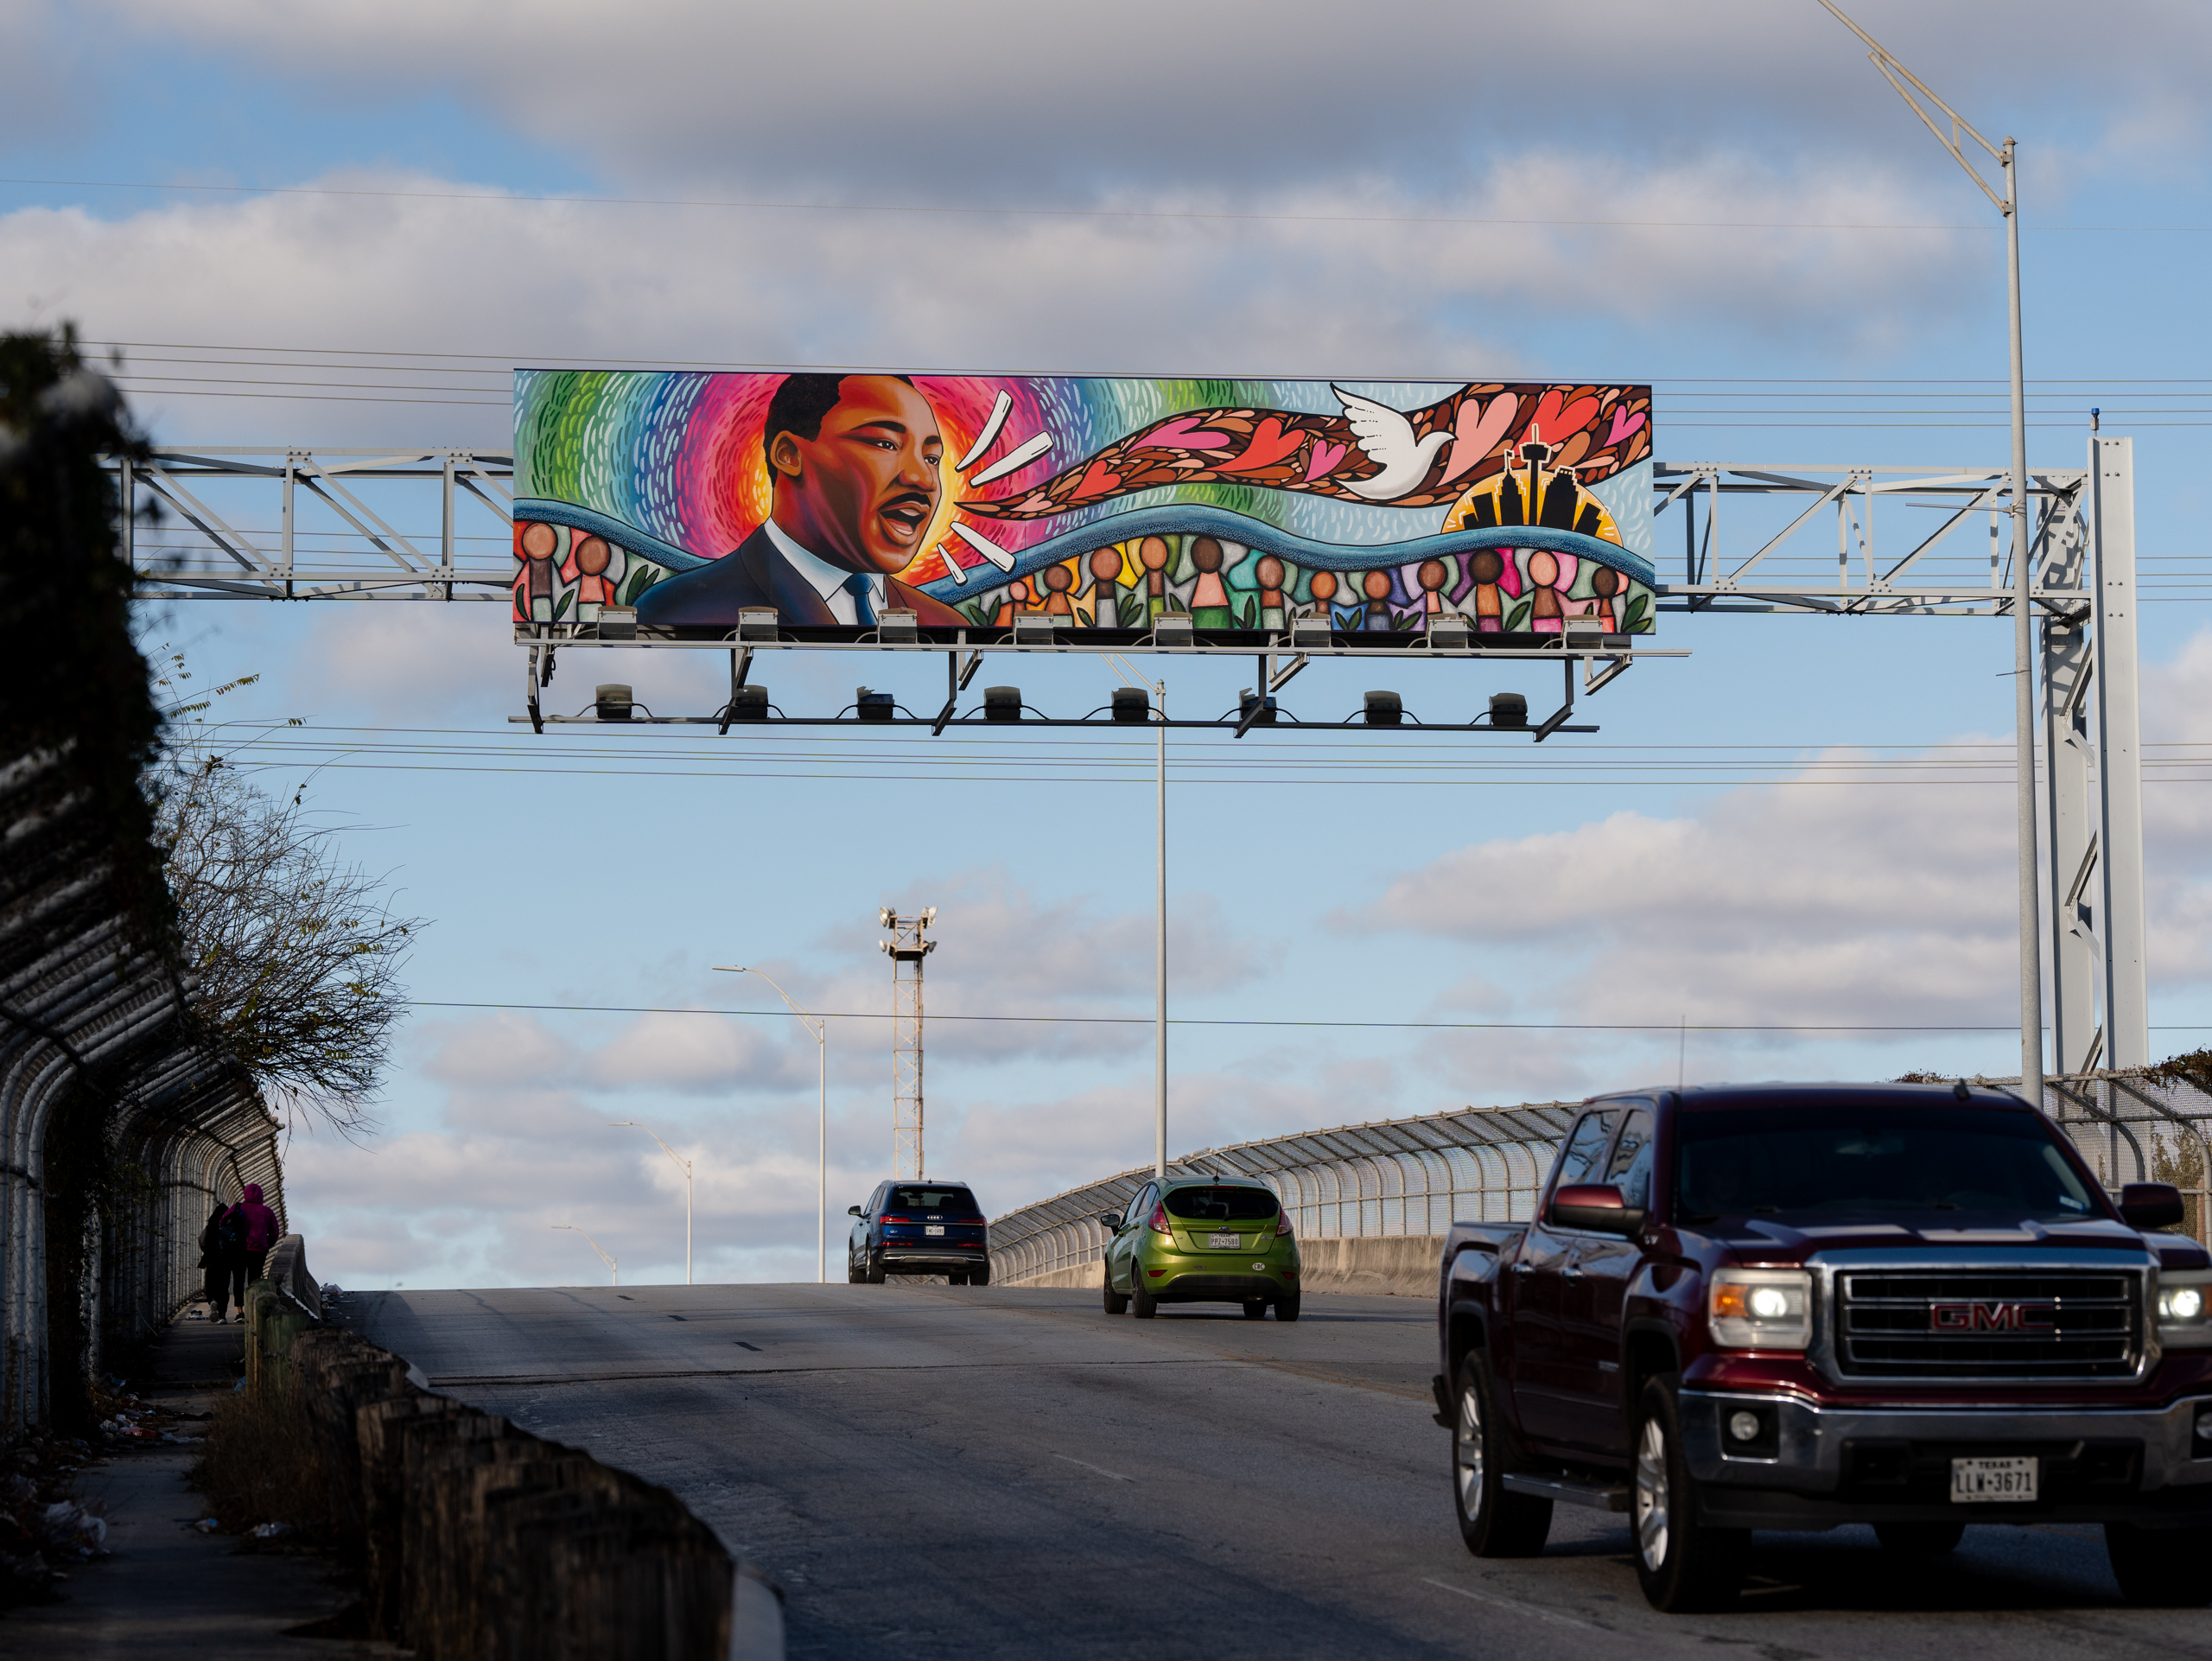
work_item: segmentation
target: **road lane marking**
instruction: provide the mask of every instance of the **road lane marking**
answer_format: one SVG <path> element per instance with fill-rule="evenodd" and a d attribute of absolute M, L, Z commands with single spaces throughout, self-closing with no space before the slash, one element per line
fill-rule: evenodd
<path fill-rule="evenodd" d="M 810 1365 L 656 1369 L 594 1374 L 437 1375 L 430 1381 L 436 1388 L 461 1387 L 482 1388 L 709 1378 L 744 1378 L 800 1374 L 899 1373 L 996 1370 L 1016 1371 L 1080 1371 L 1152 1367 L 1196 1367 L 1224 1365 L 1219 1358 L 1197 1356 L 1112 1360 L 1055 1362 L 1028 1360 L 912 1364 L 845 1365 L 829 1363 Z"/>
<path fill-rule="evenodd" d="M 1138 1479 L 1122 1473 L 1111 1471 L 1066 1455 L 1054 1454 L 1052 1457 L 1111 1479 L 1125 1482 L 1135 1483 Z"/>
<path fill-rule="evenodd" d="M 1475 1591 L 1429 1577 L 1419 1577 L 1424 1583 L 1470 1600 L 1506 1608 L 1544 1620 L 1595 1632 L 1603 1632 L 1610 1633 L 1610 1630 L 1521 1601 Z"/>

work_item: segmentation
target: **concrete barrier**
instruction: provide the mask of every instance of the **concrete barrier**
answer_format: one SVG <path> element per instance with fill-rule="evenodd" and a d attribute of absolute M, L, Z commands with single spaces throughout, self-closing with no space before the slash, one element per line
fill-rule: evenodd
<path fill-rule="evenodd" d="M 1422 1236 L 1310 1237 L 1300 1240 L 1302 1289 L 1307 1291 L 1431 1297 L 1436 1295 L 1443 1237 Z M 1024 1287 L 1099 1289 L 1103 1273 L 1102 1263 L 1096 1261 L 1054 1270 L 1004 1284 Z"/>
<path fill-rule="evenodd" d="M 258 1364 L 257 1390 L 288 1389 L 311 1424 L 341 1523 L 341 1546 L 363 1567 L 363 1613 L 372 1637 L 408 1646 L 426 1661 L 536 1661 L 537 1658 L 603 1658 L 612 1661 L 710 1661 L 784 1654 L 780 1596 L 757 1570 L 743 1575 L 711 1531 L 671 1492 L 410 1382 L 406 1361 L 343 1329 L 319 1327 L 290 1336 L 283 1384 L 268 1356 Z M 264 1282 L 261 1322 L 275 1328 L 292 1310 Z"/>

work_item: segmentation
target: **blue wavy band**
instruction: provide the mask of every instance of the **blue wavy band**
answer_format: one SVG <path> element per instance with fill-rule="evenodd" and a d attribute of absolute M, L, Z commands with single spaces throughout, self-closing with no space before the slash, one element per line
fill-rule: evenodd
<path fill-rule="evenodd" d="M 1207 535 L 1275 556 L 1306 570 L 1363 571 L 1488 549 L 1538 549 L 1595 561 L 1649 587 L 1656 585 L 1656 571 L 1645 560 L 1613 543 L 1578 531 L 1540 526 L 1508 525 L 1421 536 L 1395 542 L 1355 546 L 1315 541 L 1227 509 L 1197 504 L 1169 504 L 1110 516 L 1018 551 L 1012 570 L 1001 574 L 995 565 L 969 566 L 965 586 L 944 577 L 921 586 L 921 591 L 944 601 L 978 592 L 1092 550 L 1152 535 Z M 976 528 L 988 535 L 988 520 Z"/>
<path fill-rule="evenodd" d="M 601 537 L 646 560 L 675 571 L 687 571 L 713 563 L 643 531 L 613 516 L 570 503 L 551 500 L 518 497 L 514 503 L 514 519 L 561 525 Z"/>

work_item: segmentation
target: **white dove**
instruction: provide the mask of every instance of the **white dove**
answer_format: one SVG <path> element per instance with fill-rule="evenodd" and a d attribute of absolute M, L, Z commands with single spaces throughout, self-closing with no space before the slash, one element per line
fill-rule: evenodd
<path fill-rule="evenodd" d="M 1341 480 L 1346 488 L 1368 500 L 1384 502 L 1408 493 L 1427 474 L 1439 450 L 1453 438 L 1450 431 L 1436 431 L 1416 442 L 1408 416 L 1378 402 L 1346 392 L 1332 385 L 1359 447 L 1369 458 L 1380 464 L 1382 471 L 1369 479 Z"/>

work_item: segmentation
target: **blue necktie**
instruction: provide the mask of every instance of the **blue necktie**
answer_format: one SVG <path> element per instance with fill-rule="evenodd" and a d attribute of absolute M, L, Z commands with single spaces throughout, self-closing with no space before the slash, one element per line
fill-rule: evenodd
<path fill-rule="evenodd" d="M 871 627 L 876 620 L 871 601 L 871 581 L 865 575 L 855 574 L 845 580 L 842 586 L 853 598 L 855 622 L 860 627 Z"/>

